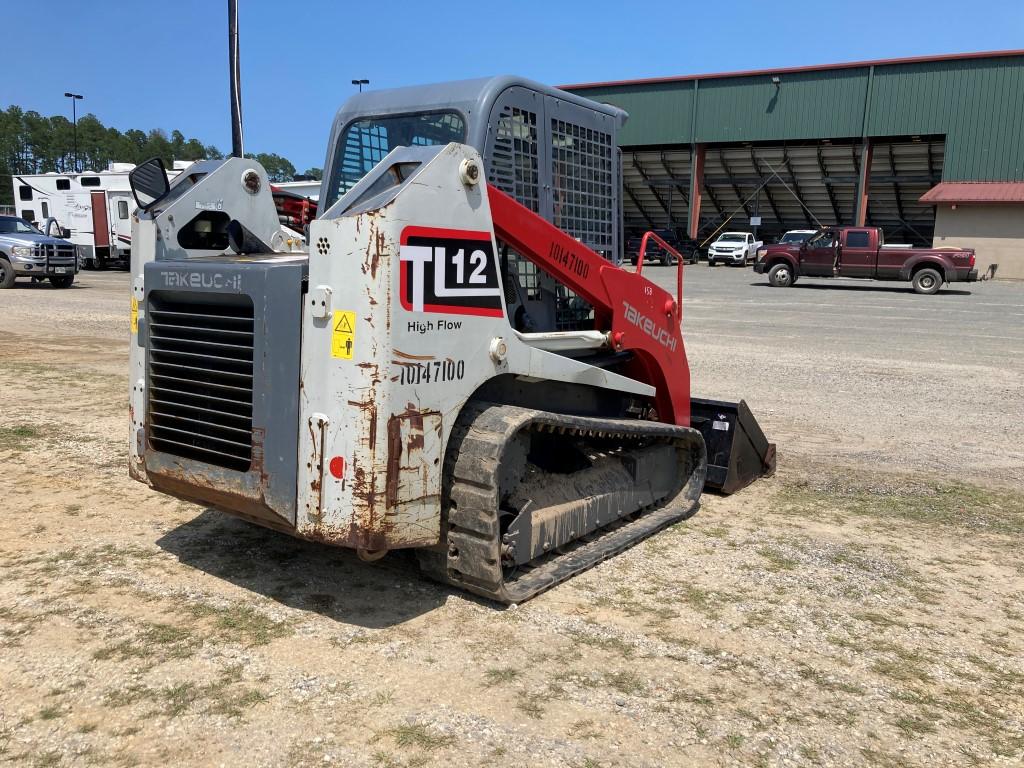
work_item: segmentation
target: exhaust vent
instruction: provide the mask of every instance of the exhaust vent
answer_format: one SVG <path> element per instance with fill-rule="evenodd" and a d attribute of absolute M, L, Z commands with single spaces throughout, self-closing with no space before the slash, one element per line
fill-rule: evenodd
<path fill-rule="evenodd" d="M 242 472 L 248 471 L 252 463 L 254 330 L 254 305 L 247 295 L 157 291 L 149 295 L 146 311 L 148 330 L 148 405 L 147 434 L 152 449 L 173 455 Z"/>

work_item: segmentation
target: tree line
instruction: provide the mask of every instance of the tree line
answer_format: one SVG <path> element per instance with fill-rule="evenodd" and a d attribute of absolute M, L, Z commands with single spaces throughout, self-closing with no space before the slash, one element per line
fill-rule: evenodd
<path fill-rule="evenodd" d="M 13 105 L 0 112 L 0 205 L 13 205 L 11 175 L 54 172 L 69 173 L 75 170 L 75 131 L 71 120 L 60 115 L 48 117 Z M 169 168 L 173 160 L 221 159 L 224 155 L 217 147 L 194 138 L 186 138 L 178 129 L 168 133 L 162 129 L 121 131 L 105 125 L 91 112 L 77 120 L 77 144 L 80 170 L 104 171 L 110 162 L 139 163 L 153 157 L 160 157 Z M 263 165 L 272 181 L 280 182 L 293 180 L 297 170 L 287 159 L 274 153 L 247 154 Z M 311 167 L 302 175 L 320 178 L 320 169 Z"/>

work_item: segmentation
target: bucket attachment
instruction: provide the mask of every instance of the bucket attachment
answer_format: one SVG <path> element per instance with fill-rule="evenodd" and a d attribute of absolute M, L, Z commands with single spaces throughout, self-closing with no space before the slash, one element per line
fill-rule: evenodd
<path fill-rule="evenodd" d="M 763 476 L 771 476 L 775 470 L 775 444 L 768 441 L 746 403 L 742 400 L 737 403 L 695 398 L 691 398 L 691 426 L 701 432 L 707 447 L 707 473 L 705 487 L 727 495 L 738 491 Z"/>

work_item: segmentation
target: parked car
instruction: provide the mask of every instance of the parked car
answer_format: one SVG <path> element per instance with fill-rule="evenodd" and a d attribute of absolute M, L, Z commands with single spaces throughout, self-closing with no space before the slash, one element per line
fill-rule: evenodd
<path fill-rule="evenodd" d="M 800 276 L 829 278 L 842 277 L 910 282 L 918 294 L 935 294 L 944 282 L 977 281 L 974 249 L 951 248 L 929 249 L 885 245 L 882 230 L 872 227 L 828 227 L 817 232 L 805 242 L 798 244 L 780 244 L 759 248 L 754 268 L 755 272 L 768 275 L 769 284 L 779 287 L 791 286 Z"/>
<path fill-rule="evenodd" d="M 782 237 L 777 242 L 781 244 L 798 244 L 804 242 L 812 236 L 816 234 L 817 230 L 805 229 L 791 230 L 784 233 Z"/>
<path fill-rule="evenodd" d="M 0 289 L 13 287 L 16 279 L 26 277 L 38 280 L 47 279 L 55 288 L 67 288 L 72 285 L 79 268 L 75 245 L 65 240 L 45 235 L 24 219 L 13 216 L 0 216 Z"/>
<path fill-rule="evenodd" d="M 668 229 L 651 230 L 664 240 L 684 257 L 684 263 L 696 263 L 698 254 L 697 243 L 692 239 L 680 237 L 675 231 Z M 644 259 L 646 264 L 659 263 L 666 266 L 677 264 L 677 259 L 660 246 L 655 240 L 649 239 Z M 626 249 L 627 257 L 632 264 L 636 265 L 643 238 L 642 234 L 628 238 Z"/>
<path fill-rule="evenodd" d="M 708 251 L 708 265 L 713 267 L 720 263 L 745 266 L 749 261 L 755 260 L 757 250 L 763 245 L 762 241 L 755 241 L 752 233 L 740 232 L 725 232 L 710 247 Z"/>

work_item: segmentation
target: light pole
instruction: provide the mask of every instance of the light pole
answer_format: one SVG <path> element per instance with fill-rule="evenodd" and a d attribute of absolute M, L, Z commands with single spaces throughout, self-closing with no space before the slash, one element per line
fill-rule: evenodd
<path fill-rule="evenodd" d="M 351 81 L 353 85 L 357 85 L 361 94 L 363 85 L 368 85 L 370 81 L 367 79 L 354 79 Z"/>
<path fill-rule="evenodd" d="M 79 162 L 77 144 L 77 124 L 76 101 L 83 99 L 82 95 L 69 92 L 65 92 L 64 96 L 70 98 L 72 101 L 73 117 L 73 127 L 75 167 L 75 172 L 79 172 Z"/>
<path fill-rule="evenodd" d="M 228 0 L 229 63 L 232 141 L 232 156 L 240 158 L 244 157 L 240 81 L 238 18 L 237 0 Z"/>

